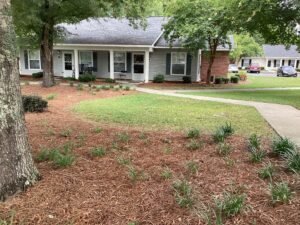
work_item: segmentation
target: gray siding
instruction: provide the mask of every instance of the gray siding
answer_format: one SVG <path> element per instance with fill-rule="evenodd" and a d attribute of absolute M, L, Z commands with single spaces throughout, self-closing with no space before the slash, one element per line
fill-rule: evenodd
<path fill-rule="evenodd" d="M 179 50 L 172 49 L 154 49 L 154 52 L 150 54 L 150 65 L 149 80 L 153 80 L 154 76 L 158 74 L 162 74 L 164 75 L 166 80 L 169 81 L 182 81 L 183 76 L 173 75 L 166 75 L 166 54 L 174 52 L 178 52 Z M 197 56 L 193 54 L 192 59 L 192 64 L 191 72 L 192 80 L 196 82 L 197 74 Z M 181 51 L 184 52 L 184 50 L 180 50 Z"/>
<path fill-rule="evenodd" d="M 24 53 L 25 49 L 20 49 L 20 60 L 19 58 L 20 62 L 19 64 L 20 74 L 23 75 L 32 75 L 32 73 L 40 72 L 43 70 L 35 70 L 25 69 L 25 60 Z"/>

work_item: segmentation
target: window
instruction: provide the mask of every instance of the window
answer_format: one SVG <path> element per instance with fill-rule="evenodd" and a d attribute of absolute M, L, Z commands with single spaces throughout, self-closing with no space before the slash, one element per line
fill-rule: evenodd
<path fill-rule="evenodd" d="M 268 60 L 268 67 L 271 67 L 271 60 Z"/>
<path fill-rule="evenodd" d="M 172 53 L 172 57 L 171 74 L 174 75 L 185 75 L 186 73 L 186 53 L 179 52 L 177 53 Z"/>
<path fill-rule="evenodd" d="M 80 64 L 84 65 L 84 67 L 93 67 L 93 56 L 92 52 L 86 51 L 84 52 L 80 52 Z"/>
<path fill-rule="evenodd" d="M 40 53 L 40 51 L 38 50 L 32 50 L 27 52 L 29 52 L 28 56 L 29 55 L 28 59 L 29 61 L 29 69 L 34 69 L 38 70 L 41 69 Z"/>
<path fill-rule="evenodd" d="M 126 53 L 124 52 L 115 52 L 114 55 L 114 71 L 117 72 L 122 72 L 126 71 Z"/>
<path fill-rule="evenodd" d="M 242 66 L 247 67 L 250 65 L 250 59 L 244 59 L 244 65 Z"/>

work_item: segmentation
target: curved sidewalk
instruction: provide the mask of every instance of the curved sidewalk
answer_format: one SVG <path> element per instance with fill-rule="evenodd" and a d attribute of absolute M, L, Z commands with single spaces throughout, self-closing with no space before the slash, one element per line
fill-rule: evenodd
<path fill-rule="evenodd" d="M 255 107 L 258 111 L 273 128 L 280 136 L 289 138 L 293 141 L 300 147 L 300 111 L 293 107 L 288 105 L 283 105 L 270 103 L 266 103 L 251 101 L 237 100 L 220 98 L 200 96 L 195 96 L 183 94 L 175 93 L 175 91 L 163 91 L 144 88 L 138 88 L 135 90 L 146 93 L 162 95 L 175 97 L 186 98 L 197 100 L 218 102 Z"/>

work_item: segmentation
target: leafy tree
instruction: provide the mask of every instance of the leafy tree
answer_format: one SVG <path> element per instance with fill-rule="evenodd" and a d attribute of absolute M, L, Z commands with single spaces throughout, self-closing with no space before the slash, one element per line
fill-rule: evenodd
<path fill-rule="evenodd" d="M 230 56 L 231 60 L 235 61 L 236 64 L 238 64 L 242 57 L 247 57 L 245 56 L 251 57 L 264 55 L 263 54 L 262 46 L 258 43 L 257 43 L 253 37 L 248 34 L 241 34 L 239 35 L 234 35 L 234 47 L 232 52 L 231 50 Z"/>
<path fill-rule="evenodd" d="M 38 171 L 34 165 L 30 150 L 25 123 L 23 108 L 22 104 L 18 72 L 17 52 L 15 46 L 15 34 L 12 25 L 12 20 L 10 8 L 10 0 L 0 0 L 0 83 L 0 172 L 0 201 L 4 200 L 9 196 L 14 194 L 33 184 L 38 177 Z"/>
<path fill-rule="evenodd" d="M 13 14 L 15 21 L 16 32 L 22 45 L 27 45 L 32 47 L 41 49 L 41 59 L 44 71 L 43 80 L 43 86 L 49 87 L 54 85 L 53 62 L 53 46 L 56 41 L 64 37 L 64 31 L 56 25 L 63 23 L 76 23 L 84 19 L 92 17 L 106 17 L 106 16 L 118 18 L 119 17 L 127 17 L 131 23 L 140 18 L 144 15 L 148 1 L 134 0 L 51 0 L 12 0 Z"/>
<path fill-rule="evenodd" d="M 192 0 L 182 1 L 178 0 L 176 3 L 168 7 L 168 12 L 170 16 L 168 23 L 164 26 L 165 30 L 165 37 L 171 44 L 178 39 L 182 42 L 182 45 L 191 51 L 195 52 L 199 49 L 206 49 L 208 52 L 209 60 L 209 64 L 206 78 L 206 82 L 210 84 L 212 69 L 218 47 L 231 44 L 228 37 L 228 33 L 231 31 L 235 31 L 235 25 L 237 18 L 235 16 L 236 9 L 235 9 L 233 0 Z"/>

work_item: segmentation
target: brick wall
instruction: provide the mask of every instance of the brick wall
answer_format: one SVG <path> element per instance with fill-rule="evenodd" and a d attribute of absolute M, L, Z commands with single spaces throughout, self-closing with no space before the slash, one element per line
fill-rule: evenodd
<path fill-rule="evenodd" d="M 216 56 L 212 69 L 212 75 L 218 77 L 227 76 L 228 69 L 229 63 L 229 51 L 226 51 L 222 52 L 217 52 Z M 200 68 L 201 70 L 201 79 L 202 81 L 206 81 L 206 77 L 208 66 L 208 56 L 203 51 L 202 53 L 201 60 L 201 64 L 202 64 Z"/>

